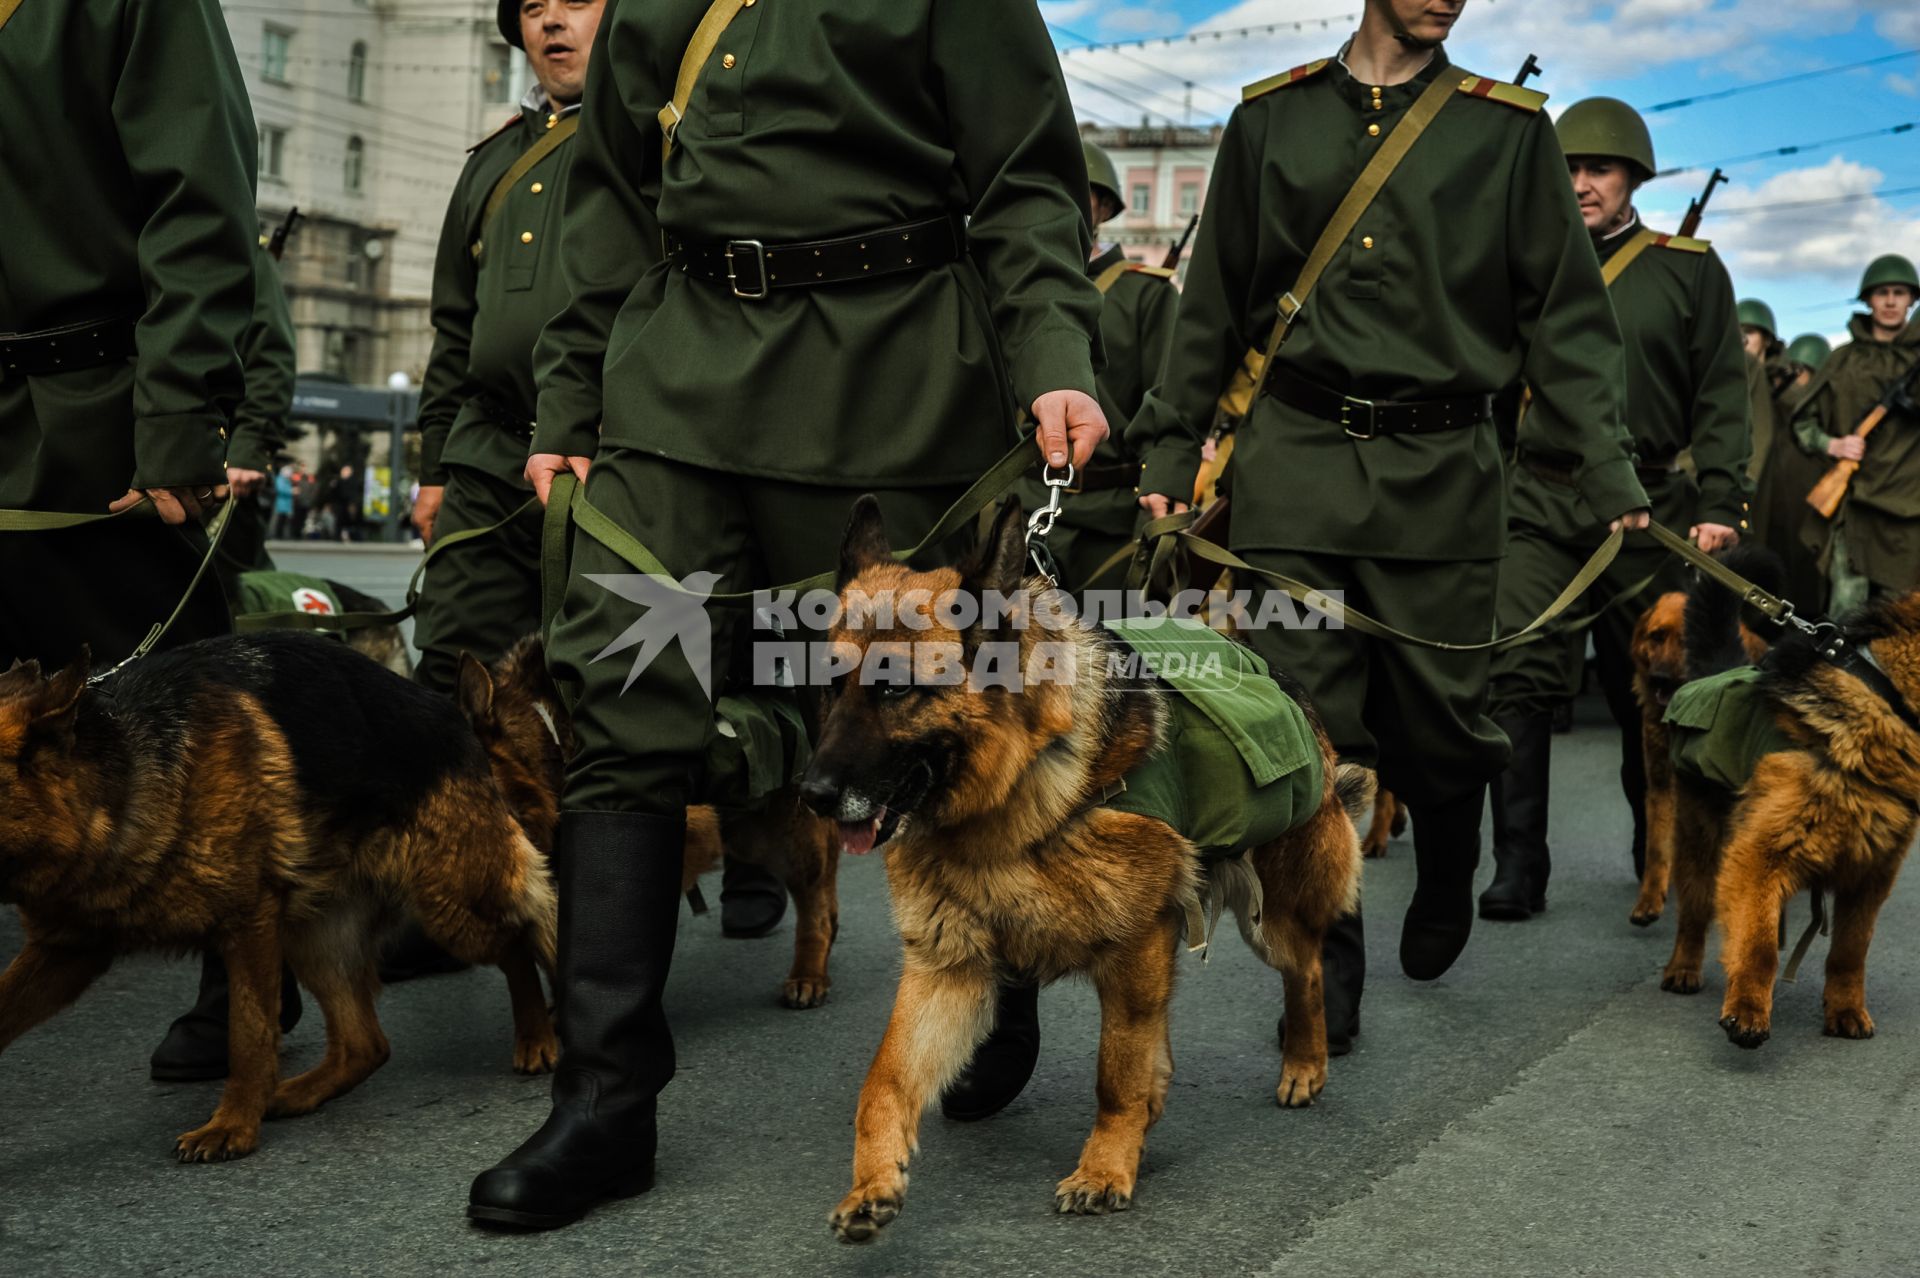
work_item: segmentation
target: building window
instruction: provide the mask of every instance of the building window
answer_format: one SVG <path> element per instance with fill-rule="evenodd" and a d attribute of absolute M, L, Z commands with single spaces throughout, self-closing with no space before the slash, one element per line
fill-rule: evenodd
<path fill-rule="evenodd" d="M 1149 183 L 1137 182 L 1132 184 L 1129 210 L 1131 214 L 1144 216 L 1151 213 L 1152 189 Z"/>
<path fill-rule="evenodd" d="M 357 102 L 365 102 L 365 89 L 367 54 L 366 43 L 357 41 L 352 46 L 348 62 L 347 85 L 347 94 L 350 100 Z"/>
<path fill-rule="evenodd" d="M 483 99 L 490 104 L 503 104 L 512 100 L 512 90 L 515 48 L 504 45 L 495 45 L 490 49 L 488 62 L 483 72 Z"/>
<path fill-rule="evenodd" d="M 1183 183 L 1180 188 L 1179 199 L 1179 211 L 1181 216 L 1190 216 L 1198 213 L 1200 188 L 1198 183 Z"/>
<path fill-rule="evenodd" d="M 290 42 L 293 33 L 283 28 L 265 26 L 263 33 L 262 56 L 262 75 L 266 80 L 286 84 Z"/>
<path fill-rule="evenodd" d="M 362 137 L 354 136 L 348 139 L 346 150 L 344 169 L 344 188 L 350 193 L 359 193 L 362 189 L 364 170 L 364 143 Z"/>
<path fill-rule="evenodd" d="M 287 131 L 284 127 L 264 126 L 259 129 L 259 150 L 258 171 L 261 178 L 278 181 L 283 179 Z"/>

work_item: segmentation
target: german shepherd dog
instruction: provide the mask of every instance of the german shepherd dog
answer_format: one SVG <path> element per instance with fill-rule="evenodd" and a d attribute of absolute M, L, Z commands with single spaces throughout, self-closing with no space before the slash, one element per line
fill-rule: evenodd
<path fill-rule="evenodd" d="M 1162 821 L 1098 806 L 1105 792 L 1165 740 L 1169 692 L 1154 679 L 1108 670 L 1107 654 L 1126 650 L 1107 630 L 1073 621 L 1063 629 L 984 623 L 958 629 L 931 602 L 917 614 L 886 619 L 845 606 L 828 638 L 859 669 L 873 648 L 910 655 L 915 682 L 868 686 L 843 678 L 827 693 L 821 737 L 802 789 L 815 809 L 833 817 L 849 851 L 885 846 L 889 891 L 905 957 L 895 1007 L 858 1101 L 852 1189 L 829 1218 L 842 1241 L 868 1241 L 900 1212 L 921 1110 L 953 1080 L 990 1028 L 1000 977 L 1015 973 L 1042 981 L 1084 972 L 1097 986 L 1102 1012 L 1096 1123 L 1075 1170 L 1055 1187 L 1059 1212 L 1097 1214 L 1131 1205 L 1145 1132 L 1163 1110 L 1173 1069 L 1168 1017 L 1185 901 L 1201 875 L 1194 847 Z M 1250 948 L 1285 974 L 1286 1036 L 1277 1099 L 1284 1106 L 1307 1106 L 1322 1089 L 1328 1073 L 1320 957 L 1322 935 L 1356 900 L 1362 867 L 1354 821 L 1373 801 L 1372 773 L 1337 762 L 1316 722 L 1326 779 L 1320 807 L 1307 825 L 1251 852 L 1267 907 L 1257 926 L 1237 907 Z M 1017 502 L 1001 510 L 990 534 L 958 567 L 917 574 L 891 557 L 875 500 L 855 503 L 837 576 L 841 594 L 907 601 L 1018 596 L 1025 552 Z M 931 677 L 927 664 L 960 655 L 968 668 L 986 641 L 1018 644 L 1020 670 L 1030 670 L 1042 640 L 1071 645 L 1073 681 L 1032 683 L 1023 692 Z"/>
<path fill-rule="evenodd" d="M 1832 1037 L 1867 1038 L 1875 1031 L 1864 997 L 1866 955 L 1879 910 L 1889 894 L 1920 820 L 1920 728 L 1911 708 L 1920 704 L 1920 592 L 1870 605 L 1843 625 L 1846 640 L 1865 666 L 1852 668 L 1826 660 L 1812 637 L 1790 632 L 1761 661 L 1761 690 L 1773 709 L 1776 724 L 1797 746 L 1764 755 L 1738 796 L 1679 777 L 1675 877 L 1681 922 L 1662 988 L 1685 994 L 1699 991 L 1706 934 L 1716 912 L 1724 928 L 1721 958 L 1728 980 L 1719 1023 L 1736 1046 L 1756 1049 L 1769 1038 L 1782 906 L 1796 893 L 1809 887 L 1834 893 L 1835 914 L 1824 985 L 1824 1032 Z"/>
<path fill-rule="evenodd" d="M 1759 617 L 1743 618 L 1739 601 L 1722 586 L 1702 580 L 1690 591 L 1672 591 L 1661 595 L 1636 623 L 1630 642 L 1634 692 L 1641 715 L 1641 732 L 1647 783 L 1645 802 L 1647 837 L 1640 891 L 1629 917 L 1634 926 L 1649 926 L 1663 915 L 1675 854 L 1676 785 L 1664 715 L 1675 692 L 1686 682 L 1742 664 L 1757 663 L 1767 650 L 1773 626 Z M 1778 557 L 1760 547 L 1739 546 L 1722 556 L 1729 567 L 1773 593 L 1784 588 L 1785 569 Z"/>
<path fill-rule="evenodd" d="M 515 1023 L 514 1067 L 528 1074 L 552 1069 L 559 1052 L 537 969 L 554 961 L 556 902 L 545 862 L 514 818 L 489 772 L 488 758 L 454 706 L 326 638 L 273 632 L 203 641 L 146 657 L 92 687 L 85 659 L 49 676 L 31 662 L 0 675 L 0 900 L 18 905 L 27 940 L 0 979 L 0 1050 L 75 1000 L 123 953 L 141 950 L 219 952 L 231 978 L 230 1077 L 211 1120 L 177 1139 L 180 1162 L 239 1159 L 256 1149 L 262 1118 L 303 1115 L 363 1082 L 390 1056 L 375 1010 L 375 962 L 384 927 L 410 913 L 437 943 L 467 962 L 498 964 L 507 975 Z M 282 959 L 316 999 L 327 1021 L 327 1054 L 315 1068 L 283 1082 L 277 1078 Z"/>
<path fill-rule="evenodd" d="M 838 849 L 832 825 L 801 805 L 796 788 L 776 794 L 760 811 L 723 814 L 706 805 L 688 809 L 682 887 L 690 893 L 702 875 L 719 869 L 725 854 L 781 873 L 795 906 L 796 931 L 792 966 L 782 985 L 781 1001 L 790 1008 L 810 1010 L 826 1002 L 831 988 L 829 960 L 838 925 L 837 883 Z M 528 636 L 490 670 L 469 655 L 463 655 L 456 696 L 490 757 L 500 788 L 534 844 L 550 856 L 558 823 L 566 762 L 574 748 L 572 725 L 563 700 L 548 674 L 540 637 Z"/>

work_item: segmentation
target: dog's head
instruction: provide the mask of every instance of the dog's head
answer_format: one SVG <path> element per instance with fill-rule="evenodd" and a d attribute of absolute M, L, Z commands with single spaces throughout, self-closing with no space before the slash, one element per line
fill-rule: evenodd
<path fill-rule="evenodd" d="M 1679 687 L 1687 681 L 1685 635 L 1686 594 L 1677 591 L 1663 594 L 1637 621 L 1631 640 L 1631 656 L 1638 680 L 1656 706 L 1665 707 Z"/>
<path fill-rule="evenodd" d="M 0 677 L 0 860 L 13 849 L 45 845 L 70 832 L 77 842 L 80 831 L 63 828 L 79 818 L 78 806 L 71 801 L 77 780 L 76 727 L 82 697 L 87 689 L 88 659 L 84 657 L 50 676 L 35 662 L 17 663 Z"/>
<path fill-rule="evenodd" d="M 802 784 L 802 796 L 815 811 L 836 822 L 844 849 L 862 854 L 888 841 L 908 817 L 916 823 L 947 824 L 996 809 L 1042 750 L 1072 725 L 1068 694 L 1059 682 L 1035 683 L 1023 678 L 1038 627 L 1028 626 L 1031 598 L 1021 591 L 1026 554 L 1019 503 L 1008 502 L 977 549 L 953 568 L 915 573 L 892 557 L 877 501 L 868 495 L 856 503 L 842 545 L 838 575 L 839 613 L 828 635 L 833 678 L 822 694 L 820 737 Z"/>
<path fill-rule="evenodd" d="M 575 746 L 569 714 L 547 670 L 543 645 L 538 636 L 527 636 L 490 669 L 470 654 L 462 653 L 458 679 L 457 702 L 487 754 L 494 779 L 531 842 L 550 854 L 558 822 L 565 765 Z"/>

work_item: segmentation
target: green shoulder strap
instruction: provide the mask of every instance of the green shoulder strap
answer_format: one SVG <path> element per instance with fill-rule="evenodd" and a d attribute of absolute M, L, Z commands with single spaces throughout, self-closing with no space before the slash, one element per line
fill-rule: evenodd
<path fill-rule="evenodd" d="M 721 36 L 742 8 L 753 0 L 713 0 L 694 33 L 680 63 L 672 97 L 657 114 L 662 136 L 662 164 L 670 154 L 675 136 L 700 73 L 716 47 Z"/>
<path fill-rule="evenodd" d="M 579 125 L 580 115 L 576 113 L 558 121 L 531 147 L 517 159 L 491 191 L 480 219 L 478 235 L 472 247 L 473 254 L 477 259 L 483 246 L 487 228 L 506 200 L 513 187 L 535 167 L 574 135 Z"/>
<path fill-rule="evenodd" d="M 0 29 L 4 29 L 9 20 L 22 4 L 24 0 L 0 0 Z"/>

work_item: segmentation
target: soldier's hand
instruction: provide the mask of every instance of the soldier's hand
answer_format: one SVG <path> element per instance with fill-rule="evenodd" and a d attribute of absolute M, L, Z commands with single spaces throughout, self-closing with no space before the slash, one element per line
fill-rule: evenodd
<path fill-rule="evenodd" d="M 262 471 L 229 466 L 226 471 L 229 491 L 235 496 L 246 496 L 256 491 L 268 476 Z"/>
<path fill-rule="evenodd" d="M 1866 442 L 1864 437 L 1856 435 L 1848 435 L 1832 439 L 1827 446 L 1827 452 L 1830 457 L 1839 460 L 1863 461 Z"/>
<path fill-rule="evenodd" d="M 444 487 L 439 485 L 420 487 L 411 514 L 411 521 L 425 544 L 431 544 L 434 527 L 444 494 Z"/>
<path fill-rule="evenodd" d="M 543 506 L 548 502 L 551 486 L 555 477 L 569 471 L 584 485 L 592 459 L 581 456 L 565 456 L 557 454 L 534 454 L 529 457 L 524 472 Z"/>
<path fill-rule="evenodd" d="M 1049 465 L 1057 468 L 1066 465 L 1069 459 L 1076 468 L 1084 468 L 1091 459 L 1095 448 L 1109 436 L 1109 425 L 1097 401 L 1082 391 L 1060 390 L 1041 395 L 1032 405 L 1032 414 L 1038 425 L 1036 439 L 1041 453 Z"/>
<path fill-rule="evenodd" d="M 1703 552 L 1712 553 L 1737 545 L 1741 538 L 1737 530 L 1729 526 L 1711 523 L 1702 523 L 1692 527 L 1689 531 L 1689 537 Z"/>
<path fill-rule="evenodd" d="M 1152 518 L 1162 518 L 1169 514 L 1183 513 L 1189 509 L 1189 503 L 1174 501 L 1165 495 L 1156 493 L 1149 493 L 1139 496 L 1138 503 Z"/>
<path fill-rule="evenodd" d="M 1644 531 L 1652 524 L 1650 508 L 1640 508 L 1629 512 L 1609 524 L 1610 531 Z"/>
<path fill-rule="evenodd" d="M 208 511 L 227 497 L 229 490 L 225 484 L 182 487 L 139 489 L 132 488 L 108 507 L 109 513 L 119 513 L 138 504 L 144 499 L 150 499 L 163 521 L 170 525 L 183 525 L 189 522 L 201 522 Z"/>

